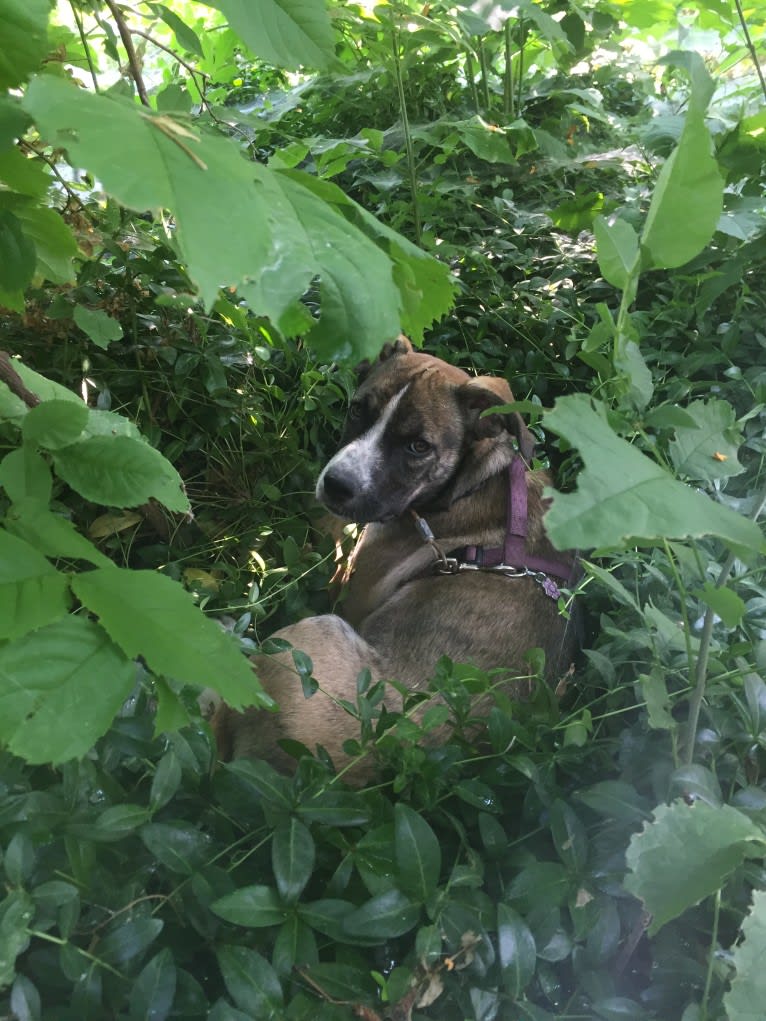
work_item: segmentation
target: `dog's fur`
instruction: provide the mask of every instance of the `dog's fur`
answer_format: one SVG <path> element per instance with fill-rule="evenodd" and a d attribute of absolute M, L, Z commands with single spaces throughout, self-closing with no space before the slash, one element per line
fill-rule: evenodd
<path fill-rule="evenodd" d="M 384 349 L 377 364 L 360 370 L 361 382 L 350 409 L 342 445 L 319 477 L 316 497 L 337 515 L 368 525 L 358 549 L 342 607 L 343 614 L 309 617 L 275 634 L 309 655 L 320 690 L 309 701 L 304 697 L 290 652 L 254 657 L 254 667 L 265 689 L 280 705 L 280 714 L 251 710 L 239 714 L 221 705 L 212 720 L 222 758 L 257 754 L 282 769 L 294 769 L 294 760 L 279 747 L 280 739 L 291 738 L 310 746 L 323 744 L 339 768 L 348 760 L 342 749 L 345 740 L 358 735 L 358 723 L 334 701 L 355 698 L 357 675 L 368 667 L 374 679 L 396 679 L 411 689 L 423 688 L 441 655 L 485 669 L 501 666 L 524 675 L 523 654 L 532 647 L 542 647 L 551 677 L 568 667 L 573 643 L 566 621 L 532 577 L 511 578 L 484 570 L 448 576 L 434 574 L 434 553 L 417 532 L 411 508 L 426 518 L 444 552 L 470 545 L 502 546 L 506 530 L 507 471 L 517 447 L 528 454 L 533 442 L 519 415 L 480 415 L 486 408 L 513 400 L 509 385 L 500 378 L 474 378 L 434 357 L 415 351 L 404 337 Z M 547 540 L 543 526 L 545 472 L 528 472 L 528 552 L 545 557 L 559 557 Z M 528 685 L 516 681 L 509 693 L 516 698 L 528 693 Z M 385 704 L 395 707 L 395 692 L 390 688 Z"/>

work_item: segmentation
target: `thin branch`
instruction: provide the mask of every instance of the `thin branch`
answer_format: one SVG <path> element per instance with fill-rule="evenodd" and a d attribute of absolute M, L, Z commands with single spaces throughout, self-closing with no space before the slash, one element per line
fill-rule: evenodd
<path fill-rule="evenodd" d="M 77 26 L 81 41 L 83 45 L 95 92 L 99 93 L 100 91 L 90 50 L 85 33 L 81 15 L 74 2 L 70 0 L 70 6 Z"/>
<path fill-rule="evenodd" d="M 740 0 L 735 0 L 735 2 L 740 22 L 745 38 L 747 47 L 749 51 L 765 97 L 766 97 L 766 80 L 760 65 L 757 52 L 751 38 Z"/>
<path fill-rule="evenodd" d="M 134 28 L 131 30 L 133 35 L 138 35 L 169 55 L 186 69 L 194 83 L 200 96 L 201 103 L 215 123 L 224 124 L 215 114 L 211 105 L 207 99 L 204 91 L 208 75 L 192 66 L 171 48 L 162 43 L 149 33 L 139 29 Z M 196 80 L 198 75 L 200 80 Z"/>
<path fill-rule="evenodd" d="M 140 67 L 132 39 L 131 33 L 119 8 L 113 0 L 104 0 L 115 21 L 124 46 L 126 51 L 131 72 L 141 102 L 146 106 L 150 106 L 147 92 L 143 80 Z"/>
<path fill-rule="evenodd" d="M 4 381 L 12 392 L 17 396 L 26 404 L 28 408 L 35 408 L 40 402 L 40 398 L 28 389 L 14 367 L 10 355 L 4 351 L 0 351 L 0 380 Z"/>

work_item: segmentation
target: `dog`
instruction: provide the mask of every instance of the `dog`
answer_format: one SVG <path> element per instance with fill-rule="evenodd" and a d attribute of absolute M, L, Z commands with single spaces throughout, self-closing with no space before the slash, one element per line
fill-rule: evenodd
<path fill-rule="evenodd" d="M 550 480 L 546 472 L 527 470 L 535 442 L 519 414 L 482 413 L 514 399 L 508 383 L 501 378 L 473 377 L 433 356 L 415 351 L 405 337 L 384 347 L 375 365 L 364 363 L 357 371 L 359 385 L 351 403 L 340 448 L 319 476 L 315 496 L 336 516 L 365 525 L 339 613 L 308 617 L 277 632 L 275 636 L 309 655 L 320 690 L 307 701 L 290 651 L 252 658 L 260 682 L 281 708 L 278 714 L 253 709 L 235 713 L 224 704 L 215 709 L 212 724 L 221 757 L 258 756 L 284 772 L 293 770 L 296 762 L 278 743 L 285 739 L 324 746 L 337 768 L 347 766 L 344 741 L 358 736 L 358 722 L 338 704 L 340 699 L 353 700 L 360 671 L 369 670 L 373 681 L 393 678 L 411 690 L 424 689 L 442 655 L 486 670 L 505 666 L 511 674 L 529 675 L 523 655 L 534 646 L 544 649 L 548 676 L 554 678 L 568 668 L 574 647 L 572 629 L 558 606 L 559 587 L 572 583 L 576 560 L 553 549 L 544 532 L 544 488 Z M 529 694 L 529 680 L 509 682 L 508 695 L 518 698 Z M 362 782 L 374 774 L 374 764 L 354 765 L 353 781 Z M 396 693 L 388 688 L 384 701 L 393 710 Z"/>

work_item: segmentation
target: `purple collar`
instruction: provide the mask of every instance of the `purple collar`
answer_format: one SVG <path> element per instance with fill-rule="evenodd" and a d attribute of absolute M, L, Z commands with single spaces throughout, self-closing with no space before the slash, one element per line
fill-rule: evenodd
<path fill-rule="evenodd" d="M 503 546 L 487 548 L 479 545 L 473 545 L 454 550 L 445 555 L 439 547 L 427 522 L 413 511 L 420 534 L 433 548 L 437 558 L 435 569 L 440 574 L 455 574 L 464 570 L 478 570 L 495 571 L 510 577 L 531 577 L 540 584 L 546 595 L 557 600 L 561 594 L 557 581 L 571 586 L 577 576 L 577 557 L 548 558 L 530 555 L 526 548 L 528 521 L 526 466 L 521 456 L 516 453 L 507 470 L 508 489 L 505 538 Z"/>

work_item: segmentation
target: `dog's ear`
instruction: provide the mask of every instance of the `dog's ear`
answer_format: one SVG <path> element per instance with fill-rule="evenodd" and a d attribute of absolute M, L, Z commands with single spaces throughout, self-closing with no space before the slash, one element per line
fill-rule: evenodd
<path fill-rule="evenodd" d="M 394 342 L 389 342 L 385 343 L 378 357 L 377 363 L 381 363 L 386 361 L 393 356 L 412 353 L 413 347 L 409 339 L 401 333 Z M 367 376 L 375 363 L 369 359 L 365 359 L 356 366 L 354 370 L 357 378 L 357 384 L 360 384 Z"/>
<path fill-rule="evenodd" d="M 498 435 L 505 429 L 517 438 L 519 450 L 525 460 L 529 461 L 533 455 L 535 440 L 518 411 L 507 414 L 492 414 L 481 417 L 483 412 L 495 406 L 512 402 L 514 398 L 508 382 L 500 377 L 477 377 L 457 388 L 458 400 L 467 413 L 467 420 L 475 438 L 484 438 Z"/>

